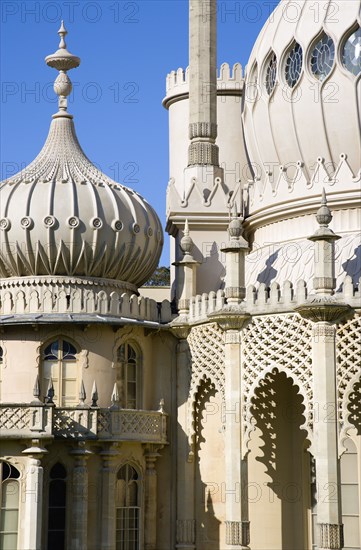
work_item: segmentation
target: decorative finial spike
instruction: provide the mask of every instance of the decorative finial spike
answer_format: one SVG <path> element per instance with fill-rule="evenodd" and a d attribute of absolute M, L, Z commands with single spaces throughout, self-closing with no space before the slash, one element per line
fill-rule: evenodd
<path fill-rule="evenodd" d="M 92 401 L 91 407 L 97 407 L 98 395 L 97 386 L 95 381 L 94 380 L 93 384 L 91 397 Z"/>
<path fill-rule="evenodd" d="M 118 388 L 117 383 L 115 382 L 112 393 L 111 398 L 111 409 L 118 409 L 120 400 Z"/>
<path fill-rule="evenodd" d="M 81 384 L 79 394 L 79 406 L 84 407 L 85 405 L 86 393 L 84 384 L 83 380 L 81 380 Z"/>
<path fill-rule="evenodd" d="M 37 374 L 35 382 L 33 389 L 33 396 L 38 399 L 39 399 L 40 395 L 40 388 L 39 377 Z"/>
<path fill-rule="evenodd" d="M 322 205 L 327 205 L 327 200 L 325 188 L 323 186 L 322 193 Z"/>
<path fill-rule="evenodd" d="M 59 49 L 66 49 L 67 45 L 66 47 L 65 37 L 68 33 L 64 25 L 64 21 L 62 19 L 60 29 L 59 28 L 58 33 L 60 37 Z"/>
<path fill-rule="evenodd" d="M 185 220 L 184 234 L 185 236 L 189 236 L 189 228 L 188 219 Z"/>
<path fill-rule="evenodd" d="M 49 381 L 48 385 L 46 398 L 45 400 L 46 404 L 50 405 L 54 405 L 53 399 L 55 394 L 55 392 L 52 378 L 50 378 Z"/>
<path fill-rule="evenodd" d="M 232 218 L 235 219 L 238 217 L 237 212 L 237 205 L 236 201 L 233 202 L 232 211 Z"/>
<path fill-rule="evenodd" d="M 65 117 L 72 118 L 72 116 L 67 113 L 67 98 L 70 94 L 72 90 L 72 84 L 67 72 L 68 71 L 79 66 L 80 62 L 79 57 L 72 55 L 67 49 L 65 38 L 67 31 L 65 28 L 63 20 L 58 33 L 60 36 L 60 40 L 59 49 L 54 54 L 50 55 L 45 58 L 47 65 L 58 70 L 59 74 L 56 79 L 54 85 L 54 91 L 59 97 L 59 110 L 57 114 L 53 115 L 53 117 Z"/>

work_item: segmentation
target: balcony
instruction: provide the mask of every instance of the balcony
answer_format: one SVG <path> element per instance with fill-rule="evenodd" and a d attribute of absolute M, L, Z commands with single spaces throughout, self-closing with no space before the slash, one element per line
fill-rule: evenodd
<path fill-rule="evenodd" d="M 33 404 L 0 404 L 0 439 L 16 439 L 49 438 L 75 440 L 117 441 L 131 441 L 145 443 L 156 443 L 167 444 L 166 424 L 167 414 L 161 411 L 152 411 L 112 408 L 100 408 L 78 407 L 60 408 L 48 405 Z"/>

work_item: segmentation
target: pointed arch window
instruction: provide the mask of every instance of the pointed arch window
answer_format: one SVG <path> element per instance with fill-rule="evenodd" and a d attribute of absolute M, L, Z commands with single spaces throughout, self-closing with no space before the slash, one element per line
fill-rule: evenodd
<path fill-rule="evenodd" d="M 352 32 L 346 41 L 342 53 L 342 62 L 345 68 L 357 77 L 361 72 L 361 28 L 359 27 Z"/>
<path fill-rule="evenodd" d="M 303 64 L 303 52 L 302 48 L 299 43 L 294 43 L 293 47 L 289 52 L 286 59 L 285 71 L 285 75 L 286 79 L 288 85 L 292 88 L 296 85 L 300 78 L 302 70 Z"/>
<path fill-rule="evenodd" d="M 340 460 L 341 496 L 342 522 L 344 526 L 344 550 L 359 550 L 361 541 L 360 534 L 359 500 L 360 500 L 359 490 L 358 467 L 357 449 L 351 438 L 347 438 L 344 444 L 346 449 Z"/>
<path fill-rule="evenodd" d="M 266 88 L 268 95 L 271 95 L 274 89 L 276 84 L 277 70 L 277 58 L 275 53 L 272 53 L 269 58 L 267 62 L 266 68 L 265 81 Z"/>
<path fill-rule="evenodd" d="M 120 370 L 120 398 L 122 408 L 133 409 L 140 408 L 140 357 L 135 348 L 130 343 L 124 343 L 117 349 L 117 360 Z"/>
<path fill-rule="evenodd" d="M 326 34 L 324 34 L 315 45 L 312 51 L 310 60 L 310 64 L 312 72 L 321 82 L 328 76 L 331 71 L 334 64 L 335 56 L 335 45 L 331 37 Z"/>
<path fill-rule="evenodd" d="M 54 386 L 54 402 L 60 406 L 73 406 L 77 404 L 78 400 L 78 372 L 77 351 L 74 345 L 66 340 L 59 338 L 46 346 L 43 351 L 43 370 L 44 392 L 46 392 L 51 378 Z"/>
<path fill-rule="evenodd" d="M 67 473 L 65 468 L 61 463 L 57 463 L 50 469 L 49 480 L 49 490 L 48 513 L 48 531 L 47 550 L 65 550 L 66 526 L 66 487 Z"/>
<path fill-rule="evenodd" d="M 0 462 L 0 477 L 1 481 L 0 496 L 0 548 L 4 550 L 14 550 L 17 548 L 18 540 L 19 509 L 19 484 L 20 472 L 12 465 L 6 462 Z"/>
<path fill-rule="evenodd" d="M 130 464 L 126 464 L 118 470 L 116 486 L 116 550 L 140 550 L 140 523 L 141 519 L 140 496 L 140 482 L 138 472 Z"/>

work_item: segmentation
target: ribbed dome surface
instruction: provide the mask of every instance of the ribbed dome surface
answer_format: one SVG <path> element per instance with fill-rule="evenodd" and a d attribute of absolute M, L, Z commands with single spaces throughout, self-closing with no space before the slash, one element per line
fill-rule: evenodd
<path fill-rule="evenodd" d="M 24 170 L 0 185 L 0 277 L 39 275 L 73 275 L 116 279 L 140 286 L 150 277 L 157 265 L 162 250 L 163 236 L 160 221 L 152 207 L 137 193 L 115 182 L 97 169 L 84 154 L 77 139 L 72 116 L 55 116 L 50 127 L 49 135 L 38 157 Z"/>
<path fill-rule="evenodd" d="M 305 0 L 282 0 L 261 31 L 251 54 L 247 67 L 246 99 L 244 113 L 245 138 L 250 159 L 256 174 L 263 183 L 270 179 L 268 172 L 274 173 L 273 180 L 277 179 L 281 167 L 288 167 L 287 174 L 290 178 L 294 177 L 298 161 L 303 168 L 306 177 L 309 182 L 317 166 L 317 158 L 323 158 L 327 172 L 332 175 L 339 164 L 341 155 L 345 156 L 355 177 L 359 173 L 361 156 L 360 123 L 360 99 L 361 91 L 359 67 L 360 61 L 360 0 L 327 0 L 312 2 Z"/>

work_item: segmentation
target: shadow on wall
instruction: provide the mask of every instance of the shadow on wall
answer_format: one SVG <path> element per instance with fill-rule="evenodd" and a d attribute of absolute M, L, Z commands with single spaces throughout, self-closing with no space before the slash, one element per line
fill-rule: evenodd
<path fill-rule="evenodd" d="M 273 266 L 277 259 L 280 251 L 280 249 L 279 249 L 273 253 L 266 261 L 266 265 L 264 270 L 258 274 L 257 279 L 257 283 L 258 281 L 261 285 L 263 282 L 268 287 L 271 283 L 273 279 L 275 279 L 278 273 L 276 269 Z"/>
<path fill-rule="evenodd" d="M 304 528 L 311 495 L 311 489 L 309 481 L 309 457 L 305 455 L 306 439 L 306 431 L 299 428 L 305 421 L 304 415 L 303 397 L 298 393 L 298 389 L 285 374 L 276 369 L 261 381 L 253 399 L 252 413 L 257 426 L 262 432 L 261 438 L 264 444 L 258 449 L 263 456 L 256 456 L 256 460 L 264 465 L 266 473 L 272 480 L 267 484 L 270 490 L 270 497 L 262 506 L 262 515 L 271 517 L 274 513 L 280 513 L 282 529 L 282 545 L 280 550 L 296 550 L 307 547 L 308 542 L 305 536 Z M 308 470 L 305 476 L 305 463 Z"/>

